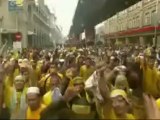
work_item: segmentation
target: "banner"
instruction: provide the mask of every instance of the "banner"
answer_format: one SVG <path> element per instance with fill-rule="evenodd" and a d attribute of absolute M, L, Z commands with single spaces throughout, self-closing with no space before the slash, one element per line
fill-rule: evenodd
<path fill-rule="evenodd" d="M 24 1 L 25 0 L 16 0 L 17 10 L 19 10 L 19 11 L 23 9 Z"/>
<path fill-rule="evenodd" d="M 16 3 L 17 7 L 22 7 L 23 6 L 24 0 L 16 0 Z"/>
<path fill-rule="evenodd" d="M 11 11 L 16 11 L 17 9 L 16 0 L 8 0 L 8 10 Z"/>
<path fill-rule="evenodd" d="M 16 50 L 20 50 L 22 47 L 22 43 L 18 41 L 14 42 L 13 43 L 13 49 Z"/>

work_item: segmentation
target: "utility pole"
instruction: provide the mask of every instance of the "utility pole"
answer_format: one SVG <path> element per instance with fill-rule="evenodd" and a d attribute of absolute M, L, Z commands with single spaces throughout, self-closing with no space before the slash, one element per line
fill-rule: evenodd
<path fill-rule="evenodd" d="M 2 45 L 2 26 L 3 20 L 3 16 L 1 16 L 0 19 L 0 48 Z"/>
<path fill-rule="evenodd" d="M 158 21 L 157 16 L 158 18 L 158 6 L 159 0 L 156 0 L 156 7 L 155 20 L 155 25 L 154 38 L 154 46 L 157 47 L 157 31 Z"/>

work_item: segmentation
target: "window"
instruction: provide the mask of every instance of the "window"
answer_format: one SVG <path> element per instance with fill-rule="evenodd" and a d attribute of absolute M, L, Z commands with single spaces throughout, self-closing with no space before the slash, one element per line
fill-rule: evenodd
<path fill-rule="evenodd" d="M 128 24 L 129 23 L 128 27 L 131 28 L 132 28 L 133 20 L 134 19 L 129 19 L 129 20 Z"/>
<path fill-rule="evenodd" d="M 140 17 L 138 15 L 136 18 L 136 27 L 139 27 L 140 25 Z"/>
<path fill-rule="evenodd" d="M 149 12 L 148 11 L 145 15 L 144 20 L 144 25 L 150 25 L 151 23 L 151 17 Z"/>
<path fill-rule="evenodd" d="M 154 10 L 151 12 L 151 16 L 152 24 L 156 24 L 157 18 L 156 14 L 156 10 Z"/>

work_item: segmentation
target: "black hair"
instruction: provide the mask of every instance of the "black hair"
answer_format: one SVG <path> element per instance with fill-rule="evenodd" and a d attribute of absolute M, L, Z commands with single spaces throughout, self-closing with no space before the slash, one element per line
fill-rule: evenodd
<path fill-rule="evenodd" d="M 47 55 L 46 54 L 45 59 L 49 61 L 50 59 L 51 58 Z"/>

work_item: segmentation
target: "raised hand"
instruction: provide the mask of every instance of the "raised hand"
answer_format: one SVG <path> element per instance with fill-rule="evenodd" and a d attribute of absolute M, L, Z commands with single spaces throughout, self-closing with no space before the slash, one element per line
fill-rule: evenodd
<path fill-rule="evenodd" d="M 151 96 L 144 94 L 143 97 L 144 97 L 144 101 L 147 114 L 147 116 L 148 118 L 146 119 L 160 119 L 160 112 L 156 104 L 156 103 L 155 99 Z"/>

